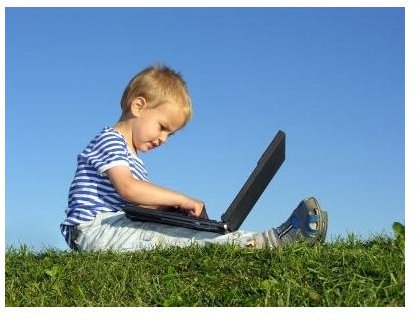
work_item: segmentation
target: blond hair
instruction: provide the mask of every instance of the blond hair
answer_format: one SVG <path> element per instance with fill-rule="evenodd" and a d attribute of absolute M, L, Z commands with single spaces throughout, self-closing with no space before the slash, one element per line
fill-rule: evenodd
<path fill-rule="evenodd" d="M 146 99 L 151 108 L 159 106 L 160 104 L 168 102 L 177 104 L 184 112 L 186 117 L 185 122 L 186 123 L 190 120 L 192 112 L 192 105 L 186 84 L 181 74 L 162 64 L 157 64 L 146 68 L 132 78 L 126 87 L 121 98 L 120 104 L 122 109 L 122 117 L 126 117 L 128 115 L 132 101 L 137 97 L 142 97 Z"/>

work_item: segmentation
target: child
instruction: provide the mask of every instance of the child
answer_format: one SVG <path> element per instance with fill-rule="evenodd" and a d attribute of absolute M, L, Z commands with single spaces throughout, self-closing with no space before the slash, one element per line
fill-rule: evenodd
<path fill-rule="evenodd" d="M 122 207 L 128 203 L 152 208 L 173 207 L 181 210 L 191 216 L 200 217 L 204 206 L 203 202 L 178 192 L 161 187 L 148 181 L 147 172 L 141 159 L 137 155 L 138 151 L 144 153 L 158 147 L 166 142 L 169 136 L 185 126 L 190 119 L 192 111 L 192 106 L 186 85 L 181 75 L 166 66 L 160 65 L 149 67 L 137 74 L 128 84 L 121 98 L 122 113 L 118 122 L 112 127 L 105 127 L 87 146 L 78 156 L 76 174 L 70 187 L 66 220 L 61 225 L 61 230 L 69 246 L 75 250 L 94 250 L 103 249 L 128 250 L 149 249 L 157 245 L 171 245 L 184 246 L 195 243 L 202 245 L 213 243 L 232 243 L 252 247 L 276 247 L 301 237 L 310 242 L 324 242 L 327 225 L 326 213 L 322 212 L 316 199 L 311 197 L 302 201 L 286 222 L 279 227 L 260 233 L 238 231 L 224 235 L 149 222 L 132 221 L 125 216 Z"/>

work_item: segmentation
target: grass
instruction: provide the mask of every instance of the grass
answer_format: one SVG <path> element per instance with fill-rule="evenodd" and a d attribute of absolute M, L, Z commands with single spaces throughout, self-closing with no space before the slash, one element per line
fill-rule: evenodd
<path fill-rule="evenodd" d="M 322 245 L 309 246 L 303 243 L 296 243 L 285 248 L 272 250 L 267 249 L 253 250 L 231 246 L 218 245 L 205 247 L 170 248 L 124 253 L 107 251 L 95 252 L 74 252 L 49 249 L 36 253 L 24 245 L 17 249 L 9 248 L 6 252 L 6 306 L 405 306 L 405 268 L 404 235 L 398 235 L 396 239 L 378 235 L 365 241 L 352 236 Z"/>

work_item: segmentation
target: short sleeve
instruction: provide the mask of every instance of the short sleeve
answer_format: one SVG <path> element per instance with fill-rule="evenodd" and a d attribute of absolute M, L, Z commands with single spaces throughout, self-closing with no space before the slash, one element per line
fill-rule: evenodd
<path fill-rule="evenodd" d="M 86 149 L 82 154 L 85 158 L 85 162 L 97 170 L 100 174 L 104 174 L 107 170 L 113 167 L 121 165 L 125 166 L 129 168 L 128 152 L 125 141 L 115 133 L 110 132 L 106 132 L 96 138 Z"/>

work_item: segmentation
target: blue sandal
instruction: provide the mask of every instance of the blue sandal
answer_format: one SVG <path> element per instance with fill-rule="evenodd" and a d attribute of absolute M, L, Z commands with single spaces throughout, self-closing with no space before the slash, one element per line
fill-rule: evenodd
<path fill-rule="evenodd" d="M 290 217 L 281 225 L 273 230 L 276 236 L 277 245 L 278 244 L 286 243 L 300 238 L 301 237 L 306 241 L 311 244 L 318 242 L 321 243 L 325 242 L 328 224 L 328 216 L 327 212 L 321 209 L 318 201 L 312 196 L 301 201 Z"/>

